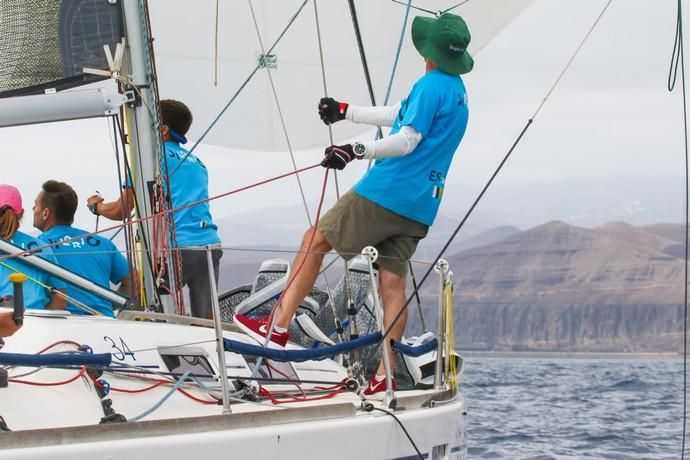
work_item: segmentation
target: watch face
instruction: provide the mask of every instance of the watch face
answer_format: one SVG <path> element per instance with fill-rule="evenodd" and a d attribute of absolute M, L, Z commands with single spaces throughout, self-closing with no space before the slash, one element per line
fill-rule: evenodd
<path fill-rule="evenodd" d="M 354 146 L 354 150 L 355 154 L 359 156 L 363 156 L 365 152 L 366 149 L 364 145 L 360 143 L 355 143 Z"/>

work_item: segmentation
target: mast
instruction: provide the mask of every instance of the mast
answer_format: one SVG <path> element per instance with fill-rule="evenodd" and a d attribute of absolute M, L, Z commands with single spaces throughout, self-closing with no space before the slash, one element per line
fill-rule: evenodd
<path fill-rule="evenodd" d="M 130 150 L 133 189 L 135 193 L 138 214 L 143 217 L 152 215 L 155 211 L 153 207 L 153 191 L 156 186 L 156 181 L 160 176 L 160 153 L 163 147 L 160 135 L 160 123 L 158 109 L 158 97 L 154 80 L 154 70 L 150 47 L 151 37 L 146 16 L 146 8 L 143 0 L 122 0 L 123 11 L 127 41 L 126 55 L 124 73 L 128 74 L 137 96 L 135 104 L 128 104 L 124 110 Z M 152 241 L 153 234 L 151 219 L 139 224 L 137 232 L 138 241 L 143 247 L 143 267 L 144 297 L 141 303 L 150 305 L 157 309 L 162 308 L 165 313 L 175 313 L 174 306 L 167 295 L 165 300 L 157 293 L 156 278 L 153 272 Z M 175 293 L 174 276 L 170 276 L 171 291 Z"/>

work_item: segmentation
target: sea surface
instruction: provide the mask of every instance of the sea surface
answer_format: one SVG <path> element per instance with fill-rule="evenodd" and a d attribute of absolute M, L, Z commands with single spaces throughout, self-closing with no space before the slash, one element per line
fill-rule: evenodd
<path fill-rule="evenodd" d="M 683 359 L 663 357 L 582 359 L 554 356 L 550 357 L 466 357 L 462 386 L 468 405 L 468 442 L 470 459 L 681 459 L 683 400 Z M 690 439 L 686 436 L 686 456 L 690 459 Z"/>

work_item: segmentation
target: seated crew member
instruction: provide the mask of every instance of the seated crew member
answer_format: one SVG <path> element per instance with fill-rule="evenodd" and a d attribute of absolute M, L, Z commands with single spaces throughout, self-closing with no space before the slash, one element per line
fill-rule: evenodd
<path fill-rule="evenodd" d="M 197 205 L 173 211 L 177 248 L 181 250 L 182 270 L 182 285 L 188 285 L 192 316 L 202 318 L 212 319 L 210 281 L 205 246 L 211 245 L 214 274 L 217 286 L 219 273 L 219 262 L 223 254 L 217 228 L 212 219 L 209 202 L 205 201 Z M 185 136 L 192 124 L 192 115 L 189 109 L 184 103 L 174 100 L 161 100 L 160 107 L 163 139 L 165 143 L 166 158 L 161 161 L 165 183 L 169 170 L 171 175 L 169 179 L 172 208 L 176 209 L 185 205 L 208 199 L 208 171 L 200 159 L 180 145 L 187 142 Z M 87 206 L 93 213 L 114 220 L 122 220 L 129 216 L 134 206 L 134 195 L 130 181 L 122 185 L 124 189 L 119 200 L 106 203 L 98 194 L 88 197 Z"/>
<path fill-rule="evenodd" d="M 45 309 L 65 309 L 66 301 L 64 297 L 65 283 L 58 279 L 22 261 L 20 257 L 13 257 L 0 260 L 0 297 L 11 297 L 13 293 L 13 285 L 8 279 L 9 275 L 19 272 L 25 274 L 28 279 L 24 284 L 24 303 L 26 308 Z M 8 185 L 0 185 L 0 238 L 27 251 L 46 245 L 43 241 L 37 239 L 18 230 L 23 213 L 21 194 L 15 187 Z M 53 263 L 58 264 L 51 248 L 45 248 L 32 253 Z M 0 250 L 0 255 L 4 255 Z"/>
<path fill-rule="evenodd" d="M 5 313 L 0 313 L 0 338 L 7 337 L 12 335 L 21 327 L 16 324 L 13 318 L 13 312 L 7 312 Z"/>
<path fill-rule="evenodd" d="M 411 30 L 413 45 L 424 59 L 425 73 L 415 84 L 409 94 L 399 105 L 392 107 L 358 107 L 323 97 L 318 106 L 320 117 L 327 124 L 347 119 L 353 122 L 392 127 L 389 136 L 372 142 L 327 147 L 321 165 L 328 168 L 342 169 L 354 159 L 376 159 L 374 166 L 304 235 L 300 251 L 291 266 L 303 268 L 293 273 L 275 320 L 275 328 L 267 345 L 282 348 L 289 339 L 287 329 L 298 307 L 315 282 L 325 254 L 333 248 L 344 258 L 349 259 L 367 246 L 375 246 L 378 251 L 380 293 L 384 311 L 383 326 L 393 339 L 400 340 L 403 334 L 407 317 L 405 287 L 408 265 L 419 241 L 425 237 L 437 214 L 447 173 L 454 155 L 466 130 L 468 115 L 466 90 L 461 75 L 472 70 L 474 62 L 466 49 L 470 41 L 470 34 L 463 19 L 450 13 L 445 13 L 438 18 L 415 17 Z M 234 323 L 259 341 L 266 340 L 270 318 L 251 318 L 237 314 Z M 362 394 L 375 397 L 387 390 L 382 361 Z M 385 347 L 392 365 L 395 356 L 386 342 Z"/>
<path fill-rule="evenodd" d="M 131 284 L 128 261 L 109 239 L 96 235 L 82 237 L 90 232 L 72 226 L 78 203 L 78 197 L 72 187 L 66 183 L 50 180 L 42 184 L 42 190 L 35 199 L 33 210 L 33 226 L 43 232 L 38 238 L 48 243 L 65 242 L 51 246 L 59 265 L 106 288 L 110 288 L 110 284 L 120 284 L 119 292 L 127 297 L 131 296 Z M 69 297 L 94 309 L 107 316 L 113 317 L 113 307 L 110 302 L 73 285 L 69 284 L 66 289 Z M 74 314 L 87 314 L 82 308 L 69 301 L 66 309 Z"/>

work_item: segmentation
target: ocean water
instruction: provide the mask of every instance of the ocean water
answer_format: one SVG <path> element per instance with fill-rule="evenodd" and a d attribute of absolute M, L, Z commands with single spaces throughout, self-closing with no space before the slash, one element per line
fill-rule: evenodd
<path fill-rule="evenodd" d="M 508 358 L 466 358 L 462 384 L 468 405 L 468 434 L 469 458 L 477 459 L 680 459 L 682 438 L 683 363 L 680 358 L 609 359 L 537 358 L 512 357 Z M 686 439 L 686 456 L 690 459 L 690 435 Z"/>

